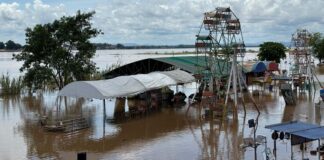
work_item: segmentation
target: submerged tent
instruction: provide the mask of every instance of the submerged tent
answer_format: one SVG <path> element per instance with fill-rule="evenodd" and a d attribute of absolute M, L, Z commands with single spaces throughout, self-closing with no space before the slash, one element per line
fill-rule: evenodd
<path fill-rule="evenodd" d="M 161 88 L 166 86 L 175 85 L 181 83 L 187 83 L 192 82 L 196 79 L 187 72 L 179 70 L 175 70 L 171 71 L 159 72 L 154 72 L 147 74 L 141 74 L 126 76 L 122 76 L 111 79 L 106 80 L 92 81 L 79 81 L 70 83 L 61 90 L 58 95 L 61 96 L 79 97 L 90 98 L 103 99 L 117 97 L 121 97 L 130 96 L 142 93 L 146 91 Z"/>

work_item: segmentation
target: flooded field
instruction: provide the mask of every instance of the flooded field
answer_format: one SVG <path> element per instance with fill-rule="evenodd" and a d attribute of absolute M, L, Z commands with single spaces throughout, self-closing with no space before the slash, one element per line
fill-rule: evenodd
<path fill-rule="evenodd" d="M 79 99 L 69 98 L 57 100 L 57 91 L 41 93 L 25 94 L 12 97 L 0 97 L 0 124 L 1 128 L 0 135 L 0 159 L 12 160 L 21 159 L 60 159 L 67 160 L 76 159 L 79 152 L 86 152 L 88 160 L 107 159 L 116 159 L 121 160 L 136 159 L 179 160 L 177 159 L 194 160 L 198 159 L 205 160 L 215 159 L 220 160 L 249 160 L 254 159 L 254 149 L 250 147 L 244 149 L 240 147 L 243 142 L 243 138 L 253 137 L 253 129 L 248 127 L 248 119 L 257 119 L 257 126 L 256 135 L 262 135 L 267 137 L 267 146 L 273 149 L 273 142 L 270 130 L 264 128 L 266 125 L 294 120 L 324 125 L 322 114 L 324 114 L 324 108 L 314 108 L 314 101 L 318 101 L 318 90 L 315 96 L 310 96 L 306 93 L 298 93 L 298 101 L 296 106 L 286 106 L 278 88 L 274 88 L 273 93 L 266 90 L 259 96 L 254 97 L 262 113 L 258 116 L 257 112 L 250 101 L 247 106 L 247 113 L 244 117 L 243 107 L 239 106 L 238 119 L 233 119 L 230 113 L 225 120 L 220 119 L 209 120 L 202 118 L 198 111 L 200 106 L 195 104 L 188 109 L 188 103 L 175 106 L 166 106 L 154 112 L 122 121 L 116 122 L 109 120 L 113 117 L 116 99 L 107 100 L 107 110 L 104 114 L 102 101 L 94 99 Z M 90 128 L 70 133 L 54 133 L 45 131 L 40 125 L 38 120 L 40 116 L 45 114 L 54 117 L 62 117 L 83 115 L 90 118 L 91 124 Z M 120 59 L 124 63 L 149 57 L 172 56 L 160 54 L 134 54 L 142 51 L 130 52 L 128 51 L 98 51 L 94 60 L 102 70 Z M 21 64 L 11 60 L 11 53 L 0 53 L 0 73 L 8 73 L 14 77 L 20 74 L 18 70 Z M 282 160 L 290 159 L 290 142 L 286 140 L 277 140 L 277 159 Z M 196 91 L 195 83 L 179 86 L 179 90 L 185 92 L 187 96 Z M 310 155 L 310 150 L 314 150 L 317 146 L 317 142 L 307 144 L 307 150 L 304 156 L 310 159 L 317 159 L 317 156 Z M 257 159 L 263 160 L 264 145 L 259 145 L 257 149 Z M 301 159 L 301 152 L 298 145 L 293 147 L 295 159 Z M 318 68 L 316 70 L 322 81 L 323 79 L 324 69 Z M 255 55 L 249 54 L 246 59 L 255 57 Z M 171 50 L 161 52 L 173 53 Z M 61 101 L 59 106 L 56 101 Z M 287 65 L 284 61 L 281 65 Z"/>

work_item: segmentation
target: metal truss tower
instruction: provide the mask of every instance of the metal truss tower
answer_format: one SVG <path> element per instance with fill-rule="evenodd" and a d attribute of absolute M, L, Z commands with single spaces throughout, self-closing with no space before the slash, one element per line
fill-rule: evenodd
<path fill-rule="evenodd" d="M 312 58 L 311 51 L 310 41 L 312 34 L 305 29 L 297 29 L 297 31 L 293 34 L 292 34 L 290 51 L 289 53 L 290 55 L 293 59 L 294 63 L 292 71 L 292 74 L 293 80 L 295 79 L 299 85 L 299 87 L 305 87 L 309 89 L 310 92 L 313 84 L 314 90 L 315 88 L 315 82 L 314 77 L 318 80 L 314 70 L 314 59 Z"/>

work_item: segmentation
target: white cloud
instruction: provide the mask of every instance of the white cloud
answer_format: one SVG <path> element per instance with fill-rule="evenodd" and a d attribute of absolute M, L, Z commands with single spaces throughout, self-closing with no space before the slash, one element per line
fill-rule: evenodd
<path fill-rule="evenodd" d="M 24 41 L 24 28 L 33 26 L 38 23 L 48 23 L 64 15 L 70 15 L 75 13 L 78 8 L 87 8 L 86 11 L 96 10 L 96 14 L 93 20 L 94 26 L 103 30 L 105 34 L 93 40 L 102 42 L 115 43 L 165 44 L 193 43 L 202 21 L 204 12 L 210 11 L 219 6 L 230 6 L 242 23 L 243 36 L 246 42 L 259 42 L 271 40 L 276 41 L 289 41 L 291 35 L 298 28 L 306 28 L 313 32 L 324 32 L 324 19 L 320 16 L 324 15 L 322 8 L 324 1 L 320 0 L 304 1 L 306 0 L 291 0 L 287 1 L 275 0 L 220 0 L 216 1 L 212 0 L 150 0 L 130 0 L 126 1 L 114 0 L 105 1 L 99 0 L 95 0 L 91 3 L 87 2 L 87 6 L 83 6 L 79 1 L 67 1 L 59 0 L 49 3 L 39 0 L 36 0 L 23 3 L 0 3 L 0 36 L 14 38 Z"/>
<path fill-rule="evenodd" d="M 47 23 L 66 14 L 64 5 L 51 6 L 43 3 L 41 0 L 34 0 L 33 2 L 24 4 L 19 4 L 15 2 L 13 3 L 0 3 L 0 37 L 1 37 L 0 41 L 6 41 L 11 39 L 17 42 L 24 43 L 25 35 L 24 36 L 26 27 L 31 27 L 37 24 L 42 23 Z"/>

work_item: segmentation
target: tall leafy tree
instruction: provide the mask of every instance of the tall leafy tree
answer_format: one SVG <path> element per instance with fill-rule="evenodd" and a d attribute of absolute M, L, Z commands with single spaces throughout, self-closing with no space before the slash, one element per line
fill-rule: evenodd
<path fill-rule="evenodd" d="M 5 49 L 5 44 L 2 42 L 0 42 L 0 49 Z"/>
<path fill-rule="evenodd" d="M 324 59 L 324 38 L 323 38 L 321 33 L 317 32 L 315 33 L 313 33 L 310 40 L 310 45 L 312 48 L 314 56 L 319 59 L 320 63 L 322 63 L 322 59 Z"/>
<path fill-rule="evenodd" d="M 285 50 L 286 49 L 284 45 L 280 43 L 274 42 L 264 42 L 264 43 L 260 45 L 260 50 L 257 56 L 260 60 L 275 61 L 278 63 L 281 61 L 279 60 L 286 57 Z"/>
<path fill-rule="evenodd" d="M 95 63 L 90 60 L 95 54 L 95 46 L 88 41 L 102 32 L 95 28 L 93 28 L 90 20 L 96 12 L 82 13 L 78 11 L 75 16 L 65 16 L 51 23 L 45 24 L 39 24 L 32 28 L 26 28 L 26 44 L 23 49 L 22 53 L 13 56 L 17 61 L 24 61 L 23 66 L 19 69 L 26 72 L 24 80 L 29 87 L 37 88 L 41 88 L 45 85 L 54 83 L 60 89 L 70 82 L 77 80 L 84 80 L 88 79 L 90 75 L 96 71 Z"/>

